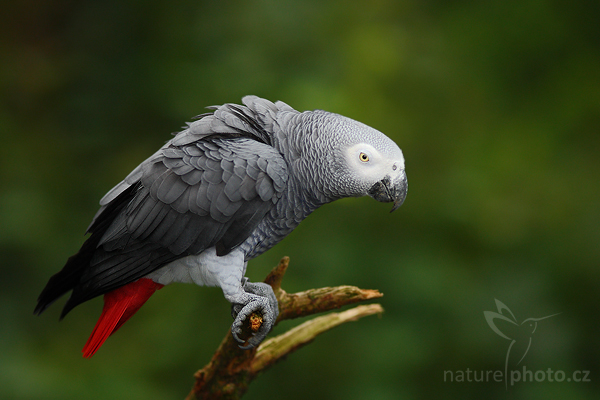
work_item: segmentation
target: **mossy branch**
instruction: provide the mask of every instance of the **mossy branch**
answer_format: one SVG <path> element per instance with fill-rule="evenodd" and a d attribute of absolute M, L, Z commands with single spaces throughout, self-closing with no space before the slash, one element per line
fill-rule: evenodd
<path fill-rule="evenodd" d="M 311 319 L 278 336 L 265 340 L 257 349 L 241 350 L 229 331 L 208 364 L 194 375 L 196 382 L 186 399 L 239 399 L 246 391 L 252 380 L 259 374 L 289 354 L 312 341 L 318 335 L 334 327 L 344 323 L 357 320 L 365 316 L 382 313 L 383 309 L 378 303 L 362 306 L 358 306 L 342 312 L 329 314 Z M 273 287 L 278 300 L 280 312 L 277 322 L 332 310 L 350 304 L 383 296 L 379 291 L 362 289 L 352 286 L 327 287 L 289 294 L 281 288 L 281 282 L 289 264 L 289 259 L 285 256 L 264 281 Z M 251 335 L 251 329 L 249 325 L 246 334 Z"/>

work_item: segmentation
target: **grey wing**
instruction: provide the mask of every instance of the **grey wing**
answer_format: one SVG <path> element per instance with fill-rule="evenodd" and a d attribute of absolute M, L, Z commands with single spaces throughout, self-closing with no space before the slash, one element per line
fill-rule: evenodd
<path fill-rule="evenodd" d="M 180 132 L 162 148 L 137 167 L 121 182 L 109 191 L 100 201 L 101 206 L 90 226 L 94 224 L 96 218 L 102 213 L 106 206 L 128 188 L 138 182 L 149 166 L 164 157 L 163 150 L 171 146 L 182 148 L 190 144 L 221 134 L 233 138 L 236 132 L 241 133 L 246 137 L 251 136 L 256 140 L 270 145 L 271 135 L 267 133 L 275 130 L 274 123 L 280 111 L 290 111 L 297 115 L 299 113 L 283 102 L 271 103 L 270 101 L 253 96 L 246 96 L 242 99 L 246 107 L 242 107 L 234 104 L 227 104 L 220 106 L 207 107 L 215 110 L 213 114 L 200 115 L 198 120 L 187 124 L 184 130 Z M 272 149 L 264 149 L 272 156 L 281 158 L 279 154 Z"/>
<path fill-rule="evenodd" d="M 140 179 L 142 186 L 119 220 L 109 228 L 100 242 L 107 249 L 124 247 L 126 240 L 147 241 L 160 244 L 174 254 L 197 254 L 209 247 L 217 246 L 218 255 L 224 255 L 243 242 L 280 197 L 287 182 L 287 166 L 281 155 L 271 147 L 250 138 L 204 140 L 180 147 L 171 145 L 164 150 L 162 156 L 156 158 L 145 168 Z"/>
<path fill-rule="evenodd" d="M 70 300 L 69 308 L 89 299 L 141 278 L 173 260 L 191 254 L 197 254 L 215 245 L 218 255 L 225 255 L 248 238 L 256 226 L 280 198 L 286 185 L 288 176 L 287 163 L 273 147 L 249 138 L 207 139 L 180 146 L 169 143 L 134 171 L 137 181 L 124 182 L 114 188 L 125 187 L 100 210 L 90 228 L 94 235 L 94 227 L 106 222 L 106 218 L 114 218 L 100 239 L 96 250 Z M 117 202 L 127 202 L 119 212 L 105 217 Z"/>

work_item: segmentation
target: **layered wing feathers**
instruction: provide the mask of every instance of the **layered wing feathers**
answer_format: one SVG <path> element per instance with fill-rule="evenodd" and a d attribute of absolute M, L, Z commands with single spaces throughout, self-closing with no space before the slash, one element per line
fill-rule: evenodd
<path fill-rule="evenodd" d="M 269 118 L 247 107 L 226 105 L 218 108 L 213 115 L 208 115 L 190 125 L 135 169 L 119 184 L 109 191 L 101 201 L 101 207 L 87 230 L 93 234 L 82 248 L 49 283 L 40 297 L 37 311 L 41 311 L 72 287 L 73 292 L 63 311 L 63 316 L 76 305 L 134 281 L 178 258 L 198 253 L 215 245 L 218 255 L 224 255 L 244 242 L 282 195 L 288 179 L 287 165 L 281 154 L 271 145 L 271 138 L 261 122 Z M 68 283 L 58 285 L 52 284 L 62 280 L 62 274 L 69 274 Z M 271 102 L 264 112 L 273 114 L 276 108 Z"/>
<path fill-rule="evenodd" d="M 147 241 L 159 244 L 174 254 L 196 254 L 221 242 L 221 251 L 224 255 L 241 243 L 242 236 L 238 230 L 240 219 L 245 227 L 242 232 L 247 236 L 257 224 L 256 215 L 264 216 L 281 195 L 287 179 L 287 166 L 279 153 L 269 146 L 248 138 L 203 140 L 180 147 L 171 145 L 164 150 L 163 157 L 158 157 L 148 164 L 140 179 L 141 186 L 134 198 L 104 234 L 99 245 L 113 251 L 123 247 L 130 241 Z M 248 226 L 249 219 L 255 221 L 252 226 Z M 237 221 L 235 232 L 230 228 Z"/>

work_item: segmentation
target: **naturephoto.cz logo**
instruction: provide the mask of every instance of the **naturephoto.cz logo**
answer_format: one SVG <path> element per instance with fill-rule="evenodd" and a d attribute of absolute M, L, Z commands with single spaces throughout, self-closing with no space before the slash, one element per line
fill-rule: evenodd
<path fill-rule="evenodd" d="M 520 365 L 530 349 L 534 340 L 534 334 L 537 330 L 539 322 L 559 314 L 553 314 L 538 318 L 528 318 L 519 323 L 513 313 L 504 303 L 495 299 L 497 311 L 484 311 L 485 320 L 494 333 L 509 341 L 504 364 L 504 370 L 495 370 L 479 371 L 470 369 L 453 371 L 444 371 L 444 382 L 504 382 L 507 389 L 509 382 L 511 386 L 519 382 L 590 382 L 589 371 L 581 371 L 577 370 L 571 373 L 560 370 L 553 370 L 549 367 L 545 370 L 530 370 L 524 365 Z"/>

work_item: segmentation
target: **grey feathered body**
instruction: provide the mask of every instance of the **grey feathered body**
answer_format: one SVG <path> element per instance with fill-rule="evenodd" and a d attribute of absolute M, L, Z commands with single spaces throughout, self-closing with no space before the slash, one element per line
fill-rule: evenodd
<path fill-rule="evenodd" d="M 152 226 L 148 213 L 140 212 L 139 218 L 129 216 L 123 225 L 135 235 L 140 230 L 140 238 L 160 241 L 175 254 L 196 254 L 216 244 L 218 256 L 226 254 L 236 247 L 243 251 L 246 261 L 267 251 L 291 232 L 301 221 L 322 204 L 330 200 L 319 194 L 311 177 L 320 171 L 316 153 L 297 149 L 305 145 L 301 139 L 304 134 L 302 119 L 308 117 L 278 102 L 277 109 L 270 109 L 263 113 L 233 105 L 220 106 L 213 115 L 204 115 L 200 121 L 192 123 L 157 154 L 152 157 L 140 167 L 146 170 L 140 181 L 151 197 L 169 206 L 180 215 L 174 217 L 179 225 L 186 224 L 187 231 L 177 236 L 172 225 L 161 223 L 161 229 Z M 110 232 L 115 231 L 123 238 L 122 229 L 116 229 L 118 224 L 114 224 L 102 241 L 110 242 Z M 237 129 L 256 134 L 255 138 L 236 137 Z M 159 239 L 164 231 L 169 230 L 171 238 Z M 135 181 L 136 171 L 123 182 Z M 244 116 L 261 125 L 245 123 Z M 257 141 L 256 137 L 264 138 L 266 143 Z M 165 179 L 162 175 L 171 172 Z"/>
<path fill-rule="evenodd" d="M 251 96 L 244 98 L 246 107 L 231 104 L 215 107 L 214 113 L 201 116 L 130 173 L 126 178 L 103 197 L 101 207 L 88 229 L 92 234 L 79 253 L 72 257 L 63 270 L 53 277 L 42 294 L 36 312 L 40 312 L 64 293 L 74 289 L 63 311 L 63 315 L 78 304 L 143 277 L 179 258 L 197 254 L 215 246 L 218 256 L 226 255 L 234 249 L 243 250 L 245 261 L 255 257 L 272 247 L 296 227 L 309 213 L 328 200 L 313 187 L 320 152 L 310 153 L 303 136 L 306 128 L 303 115 L 282 102 L 274 103 Z M 303 171 L 309 164 L 314 171 Z"/>
<path fill-rule="evenodd" d="M 123 235 L 124 231 L 133 232 L 132 237 L 160 241 L 176 254 L 187 253 L 196 254 L 216 243 L 212 239 L 229 230 L 238 233 L 235 241 L 226 232 L 220 255 L 239 245 L 248 260 L 268 250 L 293 230 L 301 221 L 322 204 L 331 200 L 318 192 L 313 176 L 318 175 L 321 168 L 318 159 L 321 152 L 310 151 L 312 146 L 306 146 L 304 119 L 310 119 L 308 114 L 303 115 L 278 101 L 277 108 L 260 111 L 229 105 L 220 106 L 213 115 L 205 115 L 198 121 L 192 123 L 159 151 L 136 169 L 119 185 L 106 195 L 101 204 L 107 204 L 119 192 L 139 179 L 160 212 L 164 213 L 160 203 L 169 204 L 171 214 L 177 213 L 187 217 L 175 216 L 181 226 L 189 219 L 187 229 L 204 230 L 190 234 L 181 234 L 173 241 L 161 237 L 168 228 L 173 236 L 173 226 L 163 222 L 160 228 L 151 225 L 152 215 L 142 210 L 137 215 L 124 217 L 123 223 L 114 223 L 101 242 L 110 243 L 114 234 L 122 240 L 129 235 Z M 232 229 L 228 224 L 238 216 L 241 207 L 246 214 L 256 212 L 261 218 L 257 221 L 250 221 L 246 226 L 254 229 Z M 255 134 L 255 138 L 237 137 L 238 130 Z M 244 116 L 260 125 L 244 122 Z M 257 141 L 256 137 L 264 138 L 266 143 Z M 138 200 L 147 197 L 138 195 Z M 197 240 L 190 245 L 191 238 Z"/>

